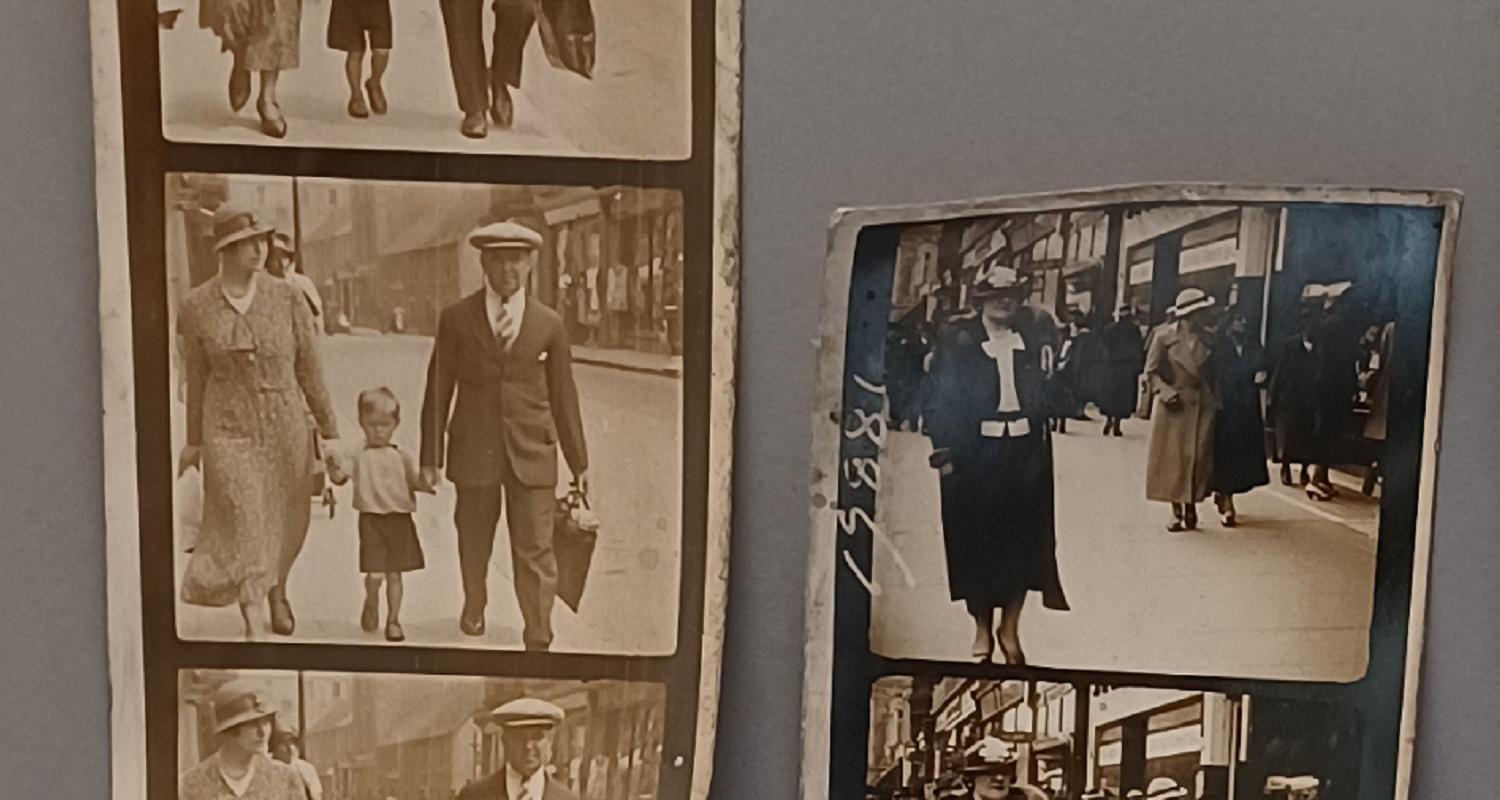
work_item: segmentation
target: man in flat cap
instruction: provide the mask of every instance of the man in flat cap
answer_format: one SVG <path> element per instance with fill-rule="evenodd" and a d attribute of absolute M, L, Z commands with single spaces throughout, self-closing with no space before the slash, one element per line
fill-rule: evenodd
<path fill-rule="evenodd" d="M 213 754 L 179 776 L 178 800 L 307 800 L 302 779 L 293 767 L 271 759 L 267 750 L 276 712 L 267 705 L 260 688 L 242 681 L 232 681 L 219 689 L 212 702 L 214 729 L 219 747 Z"/>
<path fill-rule="evenodd" d="M 512 558 L 515 590 L 524 623 L 523 643 L 528 650 L 547 651 L 553 638 L 551 617 L 557 590 L 557 564 L 552 542 L 559 447 L 579 490 L 588 494 L 587 454 L 565 323 L 555 311 L 529 297 L 526 288 L 542 239 L 535 231 L 513 222 L 502 222 L 477 229 L 468 240 L 479 251 L 485 287 L 443 310 L 429 367 L 421 424 L 421 462 L 423 477 L 433 483 L 446 459 L 447 476 L 456 486 L 455 519 L 464 596 L 459 628 L 468 636 L 484 635 L 488 574 L 498 522 L 505 508 Z"/>
<path fill-rule="evenodd" d="M 549 775 L 546 769 L 552 760 L 552 746 L 556 728 L 566 716 L 562 709 L 547 701 L 530 698 L 521 698 L 507 703 L 492 711 L 492 720 L 500 726 L 504 765 L 502 769 L 465 787 L 459 794 L 459 800 L 577 800 L 577 795 L 566 786 Z"/>

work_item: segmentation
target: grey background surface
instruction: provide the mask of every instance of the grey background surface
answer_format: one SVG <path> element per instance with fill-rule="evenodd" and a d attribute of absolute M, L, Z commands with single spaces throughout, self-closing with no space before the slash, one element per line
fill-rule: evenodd
<path fill-rule="evenodd" d="M 729 637 L 714 798 L 792 798 L 797 791 L 809 386 L 826 221 L 838 205 L 906 202 L 1150 180 L 1341 183 L 1462 189 L 1468 195 L 1455 281 L 1415 798 L 1492 797 L 1500 781 L 1495 749 L 1500 690 L 1492 680 L 1500 655 L 1500 535 L 1500 441 L 1492 389 L 1500 375 L 1494 320 L 1500 307 L 1500 274 L 1489 262 L 1500 249 L 1500 0 L 1155 0 L 934 0 L 896 4 L 843 0 L 751 0 L 747 3 L 743 307 L 734 546 Z M 83 3 L 10 1 L 0 31 L 0 106 L 9 112 L 0 128 L 0 226 L 6 247 L 0 335 L 0 764 L 5 798 L 104 798 L 108 791 L 108 730 L 92 148 L 87 22 Z"/>

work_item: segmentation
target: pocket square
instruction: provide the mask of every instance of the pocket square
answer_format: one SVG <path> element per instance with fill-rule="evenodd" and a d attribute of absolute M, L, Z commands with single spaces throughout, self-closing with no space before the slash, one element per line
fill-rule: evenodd
<path fill-rule="evenodd" d="M 548 360 L 549 354 L 547 351 L 543 351 L 538 354 L 537 361 L 540 362 L 545 362 Z"/>

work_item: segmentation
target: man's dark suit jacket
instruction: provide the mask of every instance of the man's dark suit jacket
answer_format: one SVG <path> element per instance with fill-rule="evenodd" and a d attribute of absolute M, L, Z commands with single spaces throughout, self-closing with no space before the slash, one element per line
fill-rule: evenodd
<path fill-rule="evenodd" d="M 483 289 L 442 310 L 429 368 L 421 424 L 421 465 L 443 467 L 446 459 L 448 479 L 459 486 L 489 486 L 501 484 L 507 462 L 521 485 L 538 488 L 556 485 L 557 479 L 557 452 L 559 445 L 574 475 L 587 468 L 587 455 L 569 345 L 562 317 L 528 295 L 518 333 L 508 353 L 493 335 Z"/>
<path fill-rule="evenodd" d="M 488 776 L 472 782 L 463 788 L 458 795 L 458 800 L 508 800 L 504 768 Z M 542 800 L 578 800 L 578 796 L 561 783 L 548 777 Z"/>

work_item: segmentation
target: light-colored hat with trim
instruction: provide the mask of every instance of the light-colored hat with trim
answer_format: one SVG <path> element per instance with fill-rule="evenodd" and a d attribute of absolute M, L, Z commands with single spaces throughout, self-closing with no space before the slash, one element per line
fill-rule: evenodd
<path fill-rule="evenodd" d="M 474 231 L 469 237 L 469 244 L 479 250 L 506 249 L 516 249 L 535 250 L 540 248 L 543 243 L 542 236 L 531 228 L 512 221 L 503 221 L 484 226 Z"/>
<path fill-rule="evenodd" d="M 564 719 L 565 713 L 562 708 L 548 701 L 532 698 L 519 698 L 501 705 L 492 712 L 491 716 L 494 722 L 504 728 L 509 729 L 531 727 L 554 727 Z"/>
<path fill-rule="evenodd" d="M 977 276 L 970 296 L 976 300 L 1006 293 L 1026 293 L 1029 287 L 1030 278 L 1012 268 L 996 264 L 981 271 Z"/>
<path fill-rule="evenodd" d="M 1190 287 L 1180 291 L 1177 296 L 1176 302 L 1171 309 L 1176 318 L 1180 319 L 1192 313 L 1212 308 L 1216 304 L 1216 300 L 1201 289 Z"/>

